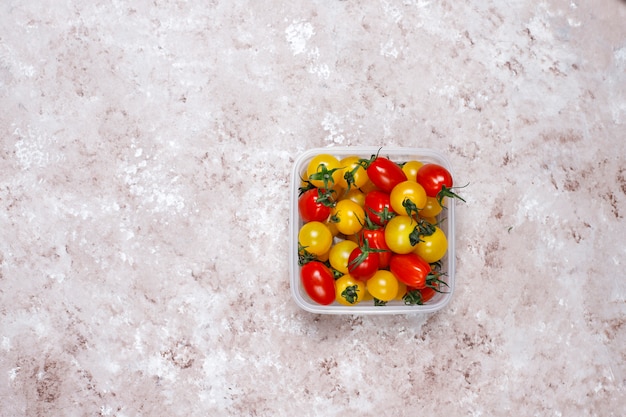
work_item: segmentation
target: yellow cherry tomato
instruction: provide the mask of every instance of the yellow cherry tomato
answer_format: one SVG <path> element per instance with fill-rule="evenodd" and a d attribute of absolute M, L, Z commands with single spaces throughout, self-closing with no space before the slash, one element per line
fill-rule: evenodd
<path fill-rule="evenodd" d="M 436 197 L 427 197 L 425 206 L 419 211 L 419 215 L 426 218 L 429 217 L 435 217 L 442 211 L 442 207 L 438 202 Z"/>
<path fill-rule="evenodd" d="M 422 165 L 423 167 L 423 163 L 415 160 L 413 160 L 406 162 L 402 167 L 402 169 L 406 176 L 409 181 L 412 181 L 417 182 L 416 178 L 417 174 L 417 172 Z"/>
<path fill-rule="evenodd" d="M 358 244 L 353 241 L 349 240 L 342 240 L 331 247 L 329 255 L 329 261 L 331 266 L 336 270 L 344 274 L 348 274 L 348 265 L 349 257 L 353 250 L 358 247 Z"/>
<path fill-rule="evenodd" d="M 396 298 L 398 291 L 398 280 L 393 274 L 393 273 L 387 270 L 378 270 L 366 283 L 367 291 L 375 298 L 381 301 L 387 302 Z"/>
<path fill-rule="evenodd" d="M 335 222 L 339 232 L 345 235 L 350 235 L 355 234 L 361 230 L 363 226 L 365 217 L 364 209 L 352 200 L 343 199 L 339 201 L 331 211 L 331 221 Z"/>
<path fill-rule="evenodd" d="M 330 219 L 323 223 L 327 226 L 331 233 L 333 237 L 335 237 L 339 234 L 339 230 L 337 228 L 336 223 L 332 222 Z"/>
<path fill-rule="evenodd" d="M 406 284 L 398 280 L 398 290 L 395 300 L 399 300 L 399 301 L 403 300 L 403 298 L 407 291 L 407 287 Z"/>
<path fill-rule="evenodd" d="M 419 183 L 407 180 L 396 185 L 392 190 L 390 194 L 390 200 L 392 208 L 395 212 L 403 215 L 406 214 L 410 216 L 419 212 L 426 204 L 427 196 L 425 190 Z"/>
<path fill-rule="evenodd" d="M 424 235 L 419 236 L 421 240 L 416 244 L 413 252 L 423 258 L 426 262 L 431 263 L 436 262 L 443 258 L 443 257 L 447 251 L 448 244 L 446 234 L 438 227 L 436 225 L 434 233 L 428 236 Z"/>
<path fill-rule="evenodd" d="M 342 170 L 339 164 L 339 160 L 335 156 L 328 154 L 318 154 L 312 158 L 307 167 L 306 178 L 308 180 L 315 186 L 319 188 L 333 188 L 337 186 L 341 187 Z"/>
<path fill-rule="evenodd" d="M 352 306 L 361 302 L 366 293 L 366 288 L 365 283 L 355 279 L 346 273 L 335 281 L 335 287 L 336 301 L 343 305 Z"/>
<path fill-rule="evenodd" d="M 343 197 L 343 199 L 348 199 L 353 201 L 359 205 L 359 206 L 364 207 L 365 203 L 365 194 L 360 190 L 356 188 L 352 188 L 351 190 L 346 193 Z"/>
<path fill-rule="evenodd" d="M 333 237 L 331 232 L 327 226 L 324 223 L 313 221 L 304 224 L 300 229 L 298 238 L 299 240 L 299 244 L 308 252 L 314 255 L 319 256 L 324 255 L 331 248 Z"/>
<path fill-rule="evenodd" d="M 330 250 L 321 255 L 316 256 L 316 260 L 320 261 L 321 262 L 325 262 L 329 259 L 330 251 Z"/>
<path fill-rule="evenodd" d="M 374 297 L 367 291 L 367 285 L 365 285 L 365 293 L 361 301 L 369 301 L 373 300 Z"/>
<path fill-rule="evenodd" d="M 417 226 L 417 221 L 406 215 L 397 215 L 388 222 L 385 228 L 385 241 L 393 253 L 406 254 L 411 252 L 415 249 L 411 242 L 411 235 Z"/>
<path fill-rule="evenodd" d="M 349 156 L 340 160 L 339 164 L 342 168 L 342 187 L 350 189 L 355 188 L 359 188 L 365 185 L 370 180 L 364 167 L 360 164 L 361 158 L 354 156 Z"/>

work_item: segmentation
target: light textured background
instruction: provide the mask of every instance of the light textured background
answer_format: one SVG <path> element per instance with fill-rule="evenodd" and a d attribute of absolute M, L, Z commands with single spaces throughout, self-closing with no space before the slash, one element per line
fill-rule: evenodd
<path fill-rule="evenodd" d="M 621 416 L 626 408 L 626 247 L 626 2 L 618 0 L 474 1 L 381 0 L 365 1 L 7 1 L 0 3 L 0 416 L 295 416 L 407 416 Z M 449 307 L 434 316 L 351 317 L 317 316 L 300 310 L 289 297 L 287 227 L 288 177 L 295 157 L 305 149 L 339 145 L 432 147 L 448 155 L 468 203 L 457 205 L 457 291 Z"/>

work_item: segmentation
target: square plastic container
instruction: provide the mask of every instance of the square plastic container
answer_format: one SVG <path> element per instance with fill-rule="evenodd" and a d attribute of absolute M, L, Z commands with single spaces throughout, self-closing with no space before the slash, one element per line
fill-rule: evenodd
<path fill-rule="evenodd" d="M 446 207 L 437 218 L 440 222 L 439 227 L 445 232 L 448 242 L 448 250 L 442 261 L 442 275 L 441 280 L 448 284 L 444 289 L 445 293 L 437 293 L 433 298 L 423 305 L 406 305 L 401 301 L 392 301 L 383 306 L 374 306 L 373 303 L 364 301 L 354 306 L 345 306 L 335 302 L 329 305 L 321 305 L 311 300 L 302 286 L 300 276 L 300 267 L 298 263 L 298 233 L 303 224 L 298 211 L 298 190 L 307 167 L 311 159 L 316 155 L 324 153 L 333 155 L 339 159 L 353 155 L 368 159 L 373 155 L 378 154 L 399 163 L 415 160 L 425 163 L 436 163 L 445 167 L 454 176 L 450 163 L 445 156 L 434 150 L 419 148 L 410 148 L 384 147 L 379 151 L 379 147 L 329 147 L 309 150 L 300 155 L 294 163 L 290 183 L 290 208 L 289 247 L 290 283 L 292 296 L 298 306 L 307 311 L 319 314 L 399 314 L 432 313 L 442 309 L 449 303 L 453 295 L 455 283 L 455 198 L 446 198 Z"/>

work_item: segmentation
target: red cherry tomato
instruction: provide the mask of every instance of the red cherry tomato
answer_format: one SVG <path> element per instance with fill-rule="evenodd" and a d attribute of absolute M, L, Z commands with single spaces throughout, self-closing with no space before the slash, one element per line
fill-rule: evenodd
<path fill-rule="evenodd" d="M 313 301 L 322 305 L 327 305 L 335 301 L 335 283 L 333 275 L 329 268 L 321 262 L 317 261 L 312 261 L 302 266 L 300 272 L 302 285 L 305 291 Z"/>
<path fill-rule="evenodd" d="M 377 156 L 372 162 L 370 162 L 367 168 L 367 173 L 369 178 L 376 187 L 385 192 L 390 193 L 395 186 L 400 183 L 407 180 L 406 174 L 404 172 L 401 167 L 392 161 L 384 157 Z"/>
<path fill-rule="evenodd" d="M 427 302 L 433 298 L 437 291 L 431 287 L 427 286 L 421 289 L 410 288 L 408 286 L 406 291 L 402 298 L 406 305 L 421 305 Z"/>
<path fill-rule="evenodd" d="M 379 226 L 383 226 L 392 218 L 397 214 L 395 212 L 391 206 L 390 194 L 379 190 L 369 191 L 365 196 L 364 210 L 372 222 Z"/>
<path fill-rule="evenodd" d="M 404 283 L 409 287 L 421 289 L 426 287 L 426 281 L 428 276 L 431 271 L 431 266 L 424 260 L 415 253 L 408 253 L 406 254 L 394 254 L 391 258 L 389 267 L 391 272 L 395 275 L 398 280 Z"/>
<path fill-rule="evenodd" d="M 418 171 L 416 177 L 417 182 L 420 183 L 426 192 L 427 196 L 432 197 L 436 197 L 444 185 L 449 188 L 453 186 L 453 180 L 449 171 L 444 167 L 438 164 L 433 163 L 429 163 L 422 166 Z"/>
<path fill-rule="evenodd" d="M 313 188 L 303 193 L 298 200 L 298 205 L 300 216 L 304 222 L 316 221 L 323 222 L 330 216 L 331 208 L 320 201 L 323 200 L 324 195 L 324 191 L 317 188 Z"/>
<path fill-rule="evenodd" d="M 461 197 L 454 193 L 451 189 L 453 186 L 453 179 L 451 173 L 444 167 L 438 164 L 433 163 L 429 163 L 422 166 L 418 171 L 416 177 L 416 181 L 425 189 L 427 197 L 436 197 L 439 203 L 441 204 L 444 197 L 458 198 L 462 201 L 466 201 Z"/>
<path fill-rule="evenodd" d="M 359 237 L 359 244 L 363 245 L 366 240 L 370 248 L 385 251 L 375 253 L 378 255 L 379 261 L 378 269 L 384 269 L 388 267 L 389 263 L 392 253 L 385 240 L 384 228 L 372 230 L 370 229 L 363 229 Z"/>
<path fill-rule="evenodd" d="M 375 274 L 379 267 L 379 260 L 378 253 L 370 251 L 367 243 L 364 247 L 356 247 L 350 254 L 348 262 L 348 268 L 350 276 L 361 281 L 365 282 Z"/>
<path fill-rule="evenodd" d="M 421 292 L 422 300 L 423 304 L 433 298 L 436 293 L 435 289 L 432 288 L 428 286 L 418 290 Z"/>

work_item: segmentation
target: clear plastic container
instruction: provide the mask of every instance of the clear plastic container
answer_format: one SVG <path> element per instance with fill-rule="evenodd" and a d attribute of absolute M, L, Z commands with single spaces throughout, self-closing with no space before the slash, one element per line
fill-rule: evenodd
<path fill-rule="evenodd" d="M 303 309 L 312 313 L 325 314 L 393 314 L 430 313 L 440 310 L 450 302 L 455 286 L 455 198 L 446 198 L 446 208 L 438 217 L 441 222 L 440 227 L 446 235 L 448 242 L 448 251 L 441 261 L 443 274 L 441 279 L 446 282 L 445 293 L 437 293 L 433 298 L 423 305 L 406 305 L 401 301 L 392 301 L 383 306 L 374 306 L 373 303 L 364 301 L 354 306 L 345 306 L 335 302 L 329 305 L 321 305 L 311 300 L 303 288 L 300 277 L 300 267 L 298 263 L 298 236 L 299 230 L 303 223 L 298 212 L 298 190 L 307 167 L 311 159 L 318 154 L 325 153 L 333 155 L 340 159 L 353 155 L 368 159 L 373 155 L 378 154 L 387 157 L 395 162 L 404 162 L 412 160 L 417 160 L 424 163 L 437 163 L 448 169 L 454 177 L 450 163 L 445 156 L 434 150 L 419 148 L 410 148 L 384 147 L 380 150 L 376 147 L 331 147 L 308 150 L 298 157 L 293 166 L 290 183 L 289 267 L 291 292 L 296 304 Z"/>

